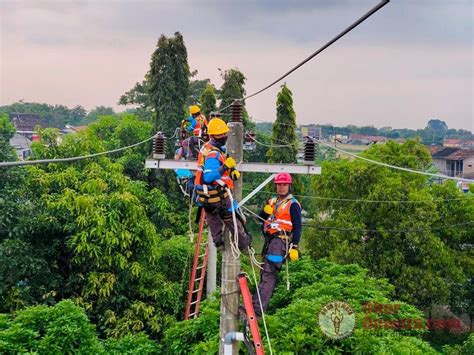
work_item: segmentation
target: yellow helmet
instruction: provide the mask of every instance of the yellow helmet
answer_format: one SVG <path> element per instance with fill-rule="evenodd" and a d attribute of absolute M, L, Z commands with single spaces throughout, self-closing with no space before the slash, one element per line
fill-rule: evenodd
<path fill-rule="evenodd" d="M 211 135 L 217 135 L 226 133 L 230 130 L 229 129 L 226 123 L 220 118 L 215 118 L 211 119 L 208 125 L 208 134 Z"/>
<path fill-rule="evenodd" d="M 199 112 L 200 112 L 200 108 L 196 105 L 193 105 L 189 107 L 189 111 L 191 115 L 195 114 Z"/>

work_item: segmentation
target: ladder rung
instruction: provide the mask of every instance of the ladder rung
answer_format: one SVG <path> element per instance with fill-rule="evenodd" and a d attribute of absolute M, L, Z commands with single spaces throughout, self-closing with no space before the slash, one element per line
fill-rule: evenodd
<path fill-rule="evenodd" d="M 195 269 L 197 270 L 201 269 L 205 266 L 203 265 L 199 266 Z"/>
<path fill-rule="evenodd" d="M 197 278 L 194 280 L 195 282 L 200 280 L 204 277 L 200 276 L 202 277 Z"/>
<path fill-rule="evenodd" d="M 190 317 L 197 315 L 196 314 L 196 313 L 192 313 L 187 316 Z"/>
<path fill-rule="evenodd" d="M 198 300 L 191 302 L 190 306 L 191 305 L 195 304 L 199 302 L 199 300 Z"/>
<path fill-rule="evenodd" d="M 200 254 L 199 257 L 203 257 L 207 255 L 207 253 L 203 253 L 205 254 Z"/>
<path fill-rule="evenodd" d="M 199 289 L 197 289 L 191 292 L 194 293 L 201 291 L 200 287 Z"/>

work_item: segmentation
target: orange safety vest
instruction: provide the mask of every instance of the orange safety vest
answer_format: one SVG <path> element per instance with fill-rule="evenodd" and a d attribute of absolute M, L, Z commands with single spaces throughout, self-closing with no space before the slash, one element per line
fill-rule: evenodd
<path fill-rule="evenodd" d="M 211 186 L 211 189 L 214 189 L 218 186 L 220 186 L 219 181 L 215 181 L 208 185 L 205 184 L 203 178 L 203 171 L 204 167 L 205 159 L 218 156 L 218 160 L 224 165 L 226 158 L 223 152 L 218 148 L 214 146 L 209 142 L 206 142 L 201 149 L 198 156 L 197 165 L 197 170 L 195 180 L 195 184 L 196 188 L 200 189 L 204 189 L 203 186 Z M 226 170 L 222 176 L 221 181 L 231 189 L 235 188 L 234 187 L 234 183 L 229 174 L 229 170 Z"/>
<path fill-rule="evenodd" d="M 278 198 L 276 197 L 271 198 L 268 203 L 273 209 L 273 213 L 267 219 L 264 223 L 264 231 L 270 234 L 290 234 L 293 230 L 291 219 L 290 210 L 292 203 L 300 203 L 292 196 L 294 195 L 290 194 L 282 201 L 278 202 Z"/>
<path fill-rule="evenodd" d="M 203 131 L 207 131 L 207 127 L 208 123 L 206 117 L 203 115 L 201 114 L 195 118 L 196 122 L 196 125 L 193 131 L 194 136 L 199 137 L 201 137 L 203 132 Z"/>

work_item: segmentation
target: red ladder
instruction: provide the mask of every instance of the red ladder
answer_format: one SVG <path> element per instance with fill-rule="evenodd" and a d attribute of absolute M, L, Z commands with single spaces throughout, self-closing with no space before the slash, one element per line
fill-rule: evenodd
<path fill-rule="evenodd" d="M 256 355 L 264 355 L 264 349 L 262 343 L 261 337 L 259 331 L 258 324 L 253 305 L 252 301 L 252 297 L 250 293 L 246 277 L 244 273 L 240 273 L 237 278 L 239 283 L 240 289 L 242 296 L 245 310 L 251 333 L 255 351 Z"/>
<path fill-rule="evenodd" d="M 201 247 L 205 218 L 205 213 L 203 209 L 200 218 L 199 231 L 196 243 L 192 271 L 190 275 L 189 286 L 185 315 L 185 321 L 191 318 L 195 318 L 198 316 L 199 308 L 201 301 L 205 277 L 208 258 L 208 249 L 207 242 L 203 248 Z"/>

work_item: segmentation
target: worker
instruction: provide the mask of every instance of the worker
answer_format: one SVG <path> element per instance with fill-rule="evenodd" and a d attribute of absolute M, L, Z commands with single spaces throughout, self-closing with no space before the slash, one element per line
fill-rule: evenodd
<path fill-rule="evenodd" d="M 240 173 L 236 168 L 236 162 L 234 158 L 226 156 L 226 150 L 225 145 L 227 140 L 229 129 L 225 122 L 220 118 L 214 118 L 209 122 L 208 129 L 210 140 L 203 145 L 198 156 L 198 163 L 195 181 L 195 187 L 198 198 L 198 202 L 204 209 L 206 213 L 206 220 L 211 232 L 212 237 L 217 249 L 222 249 L 224 245 L 223 230 L 224 225 L 228 228 L 232 236 L 234 236 L 234 222 L 232 212 L 233 207 L 229 195 L 233 189 L 234 185 L 234 181 L 240 177 Z M 238 237 L 238 248 L 242 251 L 246 249 L 250 244 L 250 237 L 245 230 L 241 220 L 236 218 L 236 222 Z"/>
<path fill-rule="evenodd" d="M 260 216 L 264 221 L 262 230 L 265 238 L 265 242 L 262 254 L 264 257 L 264 264 L 261 273 L 261 280 L 258 288 L 262 305 L 263 311 L 267 308 L 271 297 L 278 282 L 278 275 L 286 258 L 295 261 L 299 259 L 298 245 L 301 237 L 302 225 L 301 205 L 290 192 L 292 181 L 291 175 L 287 173 L 280 173 L 275 176 L 274 181 L 276 189 L 276 196 L 268 200 Z M 257 292 L 253 296 L 253 303 L 256 315 L 261 318 L 262 312 Z"/>
<path fill-rule="evenodd" d="M 188 124 L 186 126 L 187 131 L 190 133 L 192 132 L 193 136 L 200 138 L 206 133 L 208 124 L 206 117 L 200 112 L 200 108 L 196 105 L 191 105 L 189 109 L 190 116 L 186 120 Z"/>

